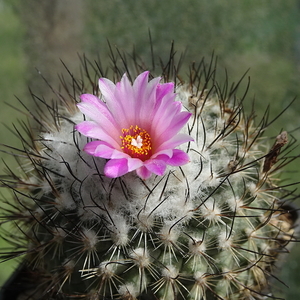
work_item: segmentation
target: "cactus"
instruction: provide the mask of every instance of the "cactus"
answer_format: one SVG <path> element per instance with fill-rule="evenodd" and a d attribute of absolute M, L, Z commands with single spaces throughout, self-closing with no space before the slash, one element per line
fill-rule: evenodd
<path fill-rule="evenodd" d="M 92 64 L 86 58 L 82 59 L 85 75 L 78 79 L 72 76 L 70 84 L 63 80 L 61 92 L 51 87 L 57 100 L 50 103 L 33 95 L 34 102 L 40 102 L 35 113 L 29 112 L 35 123 L 25 128 L 30 139 L 20 136 L 25 148 L 18 150 L 12 148 L 20 166 L 19 174 L 9 168 L 0 182 L 11 190 L 14 200 L 5 201 L 9 205 L 2 218 L 13 225 L 7 234 L 12 246 L 10 253 L 1 253 L 4 259 L 22 256 L 22 264 L 26 266 L 28 277 L 20 299 L 123 299 L 160 300 L 261 299 L 273 298 L 270 284 L 275 279 L 274 268 L 279 256 L 295 238 L 289 203 L 297 196 L 278 180 L 278 173 L 294 158 L 288 155 L 294 141 L 288 143 L 288 134 L 283 130 L 271 141 L 263 136 L 270 123 L 266 113 L 258 124 L 254 124 L 254 111 L 246 116 L 242 104 L 246 93 L 239 98 L 237 93 L 240 82 L 229 87 L 227 82 L 222 86 L 216 82 L 214 59 L 207 65 L 202 61 L 197 65 L 192 63 L 187 79 L 181 77 L 172 52 L 169 61 L 158 70 L 154 69 L 150 71 L 135 57 L 129 58 L 119 53 L 110 55 L 113 65 L 110 71 L 104 72 L 100 63 Z M 122 118 L 122 110 L 116 113 L 114 105 L 118 106 L 125 96 L 125 113 L 144 125 L 130 124 L 119 132 L 119 144 L 114 147 L 108 141 Z M 147 97 L 151 98 L 161 108 L 151 108 Z"/>

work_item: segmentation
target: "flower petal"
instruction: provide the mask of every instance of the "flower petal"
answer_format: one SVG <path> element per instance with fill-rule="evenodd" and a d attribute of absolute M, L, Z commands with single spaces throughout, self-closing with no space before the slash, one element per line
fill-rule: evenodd
<path fill-rule="evenodd" d="M 166 95 L 171 94 L 174 90 L 174 83 L 170 82 L 168 83 L 160 84 L 157 86 L 156 93 L 156 97 L 158 102 Z"/>
<path fill-rule="evenodd" d="M 173 149 L 164 149 L 158 152 L 156 151 L 151 157 L 151 159 L 158 158 L 156 157 L 161 156 L 163 155 L 167 157 L 166 160 L 167 160 L 173 156 Z"/>
<path fill-rule="evenodd" d="M 148 170 L 145 166 L 143 166 L 141 167 L 136 170 L 137 175 L 142 179 L 145 180 L 151 177 L 152 173 L 152 172 Z"/>
<path fill-rule="evenodd" d="M 137 77 L 134 82 L 133 85 L 134 96 L 139 98 L 143 98 L 143 96 L 145 93 L 149 88 L 148 80 L 149 72 L 150 71 L 146 71 L 137 76 Z"/>
<path fill-rule="evenodd" d="M 86 144 L 83 150 L 88 153 L 94 156 L 109 159 L 113 159 L 128 158 L 131 157 L 127 154 L 114 148 L 110 145 L 109 144 L 102 141 L 93 141 Z"/>
<path fill-rule="evenodd" d="M 140 75 L 136 79 L 133 86 L 135 99 L 139 99 L 137 100 L 134 107 L 136 114 L 136 122 L 146 128 L 149 128 L 152 123 L 152 120 L 155 114 L 155 106 L 157 102 L 156 93 L 157 88 L 159 85 L 160 77 L 155 78 L 148 82 L 148 78 L 149 72 L 145 72 Z"/>
<path fill-rule="evenodd" d="M 77 105 L 81 112 L 87 116 L 95 122 L 101 126 L 106 126 L 112 128 L 118 128 L 117 124 L 113 116 L 109 110 L 105 103 L 103 103 L 100 99 L 93 95 L 88 94 L 84 94 L 79 97 L 81 98 L 82 102 L 77 104 Z"/>
<path fill-rule="evenodd" d="M 121 81 L 116 84 L 115 96 L 117 101 L 118 107 L 116 111 L 114 111 L 114 115 L 117 120 L 119 120 L 120 124 L 121 124 L 122 128 L 126 128 L 130 126 L 134 122 L 135 122 L 136 115 L 135 104 L 136 103 L 134 95 L 133 88 L 126 74 L 124 74 L 121 80 Z"/>
<path fill-rule="evenodd" d="M 99 86 L 99 88 L 102 94 L 106 101 L 106 103 L 108 106 L 109 107 L 112 101 L 114 103 L 116 99 L 115 98 L 115 92 L 116 86 L 113 82 L 106 78 L 100 78 L 98 82 Z"/>
<path fill-rule="evenodd" d="M 130 158 L 132 157 L 128 158 L 128 172 L 134 171 L 135 170 L 143 166 L 144 162 L 139 159 L 135 158 Z"/>
<path fill-rule="evenodd" d="M 100 78 L 99 81 L 99 87 L 105 102 L 105 103 L 117 122 L 122 126 L 122 124 L 126 123 L 126 118 L 124 114 L 124 109 L 122 105 L 122 101 L 120 101 L 117 97 L 117 86 L 111 81 L 105 78 Z M 122 79 L 122 81 L 124 77 L 123 75 Z"/>
<path fill-rule="evenodd" d="M 174 101 L 175 95 L 168 96 L 164 97 L 160 106 L 155 110 L 155 114 L 153 118 L 152 123 L 155 127 L 157 130 L 158 128 L 160 132 L 165 130 L 172 125 L 172 120 L 180 113 L 182 106 L 180 102 L 176 102 Z M 172 99 L 172 103 L 168 103 L 169 99 L 168 98 Z"/>
<path fill-rule="evenodd" d="M 183 151 L 178 149 L 174 149 L 173 151 L 173 155 L 167 162 L 168 165 L 175 166 L 180 166 L 186 164 L 190 161 L 189 157 L 187 153 Z"/>
<path fill-rule="evenodd" d="M 169 122 L 166 119 L 166 123 L 169 123 L 167 127 L 161 128 L 160 132 L 161 132 L 160 136 L 156 136 L 157 142 L 157 143 L 161 144 L 170 139 L 178 133 L 187 122 L 189 119 L 191 115 L 191 113 L 187 112 L 182 112 L 175 117 Z"/>
<path fill-rule="evenodd" d="M 83 150 L 89 154 L 97 157 L 110 158 L 114 149 L 115 148 L 110 147 L 106 145 L 103 145 L 104 142 L 100 141 L 93 141 L 88 143 L 84 146 Z M 99 151 L 100 148 L 101 150 L 101 146 L 105 148 L 105 150 Z"/>
<path fill-rule="evenodd" d="M 82 134 L 89 137 L 94 138 L 105 141 L 106 142 L 111 145 L 115 148 L 120 149 L 120 145 L 119 144 L 114 138 L 114 136 L 112 136 L 101 127 L 97 124 L 92 121 L 85 121 L 76 125 L 75 128 L 78 131 Z"/>
<path fill-rule="evenodd" d="M 128 172 L 128 166 L 126 157 L 121 159 L 112 159 L 107 162 L 104 168 L 104 173 L 107 177 L 114 178 L 120 177 Z"/>
<path fill-rule="evenodd" d="M 132 158 L 121 158 L 117 159 L 110 159 L 106 164 L 104 168 L 104 172 L 107 177 L 114 178 L 119 177 L 127 173 L 135 170 L 143 166 L 143 162 L 141 160 Z"/>
<path fill-rule="evenodd" d="M 184 143 L 195 140 L 190 136 L 186 134 L 178 134 L 167 140 L 161 144 L 159 146 L 156 150 L 156 152 L 159 152 L 165 149 L 173 149 L 178 146 Z"/>
<path fill-rule="evenodd" d="M 164 173 L 166 169 L 166 162 L 162 159 L 150 159 L 144 163 L 144 166 L 151 172 L 157 175 L 162 176 Z"/>

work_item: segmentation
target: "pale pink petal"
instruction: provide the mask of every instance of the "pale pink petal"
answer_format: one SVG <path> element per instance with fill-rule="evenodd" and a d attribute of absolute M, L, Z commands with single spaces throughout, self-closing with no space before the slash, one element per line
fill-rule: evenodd
<path fill-rule="evenodd" d="M 160 159 L 151 159 L 144 162 L 144 166 L 150 171 L 155 174 L 161 176 L 163 175 L 166 169 L 166 162 L 164 160 Z"/>
<path fill-rule="evenodd" d="M 143 166 L 141 167 L 136 170 L 137 175 L 142 179 L 145 180 L 151 177 L 152 173 L 152 172 L 148 170 L 145 166 Z"/>
<path fill-rule="evenodd" d="M 180 166 L 186 164 L 190 161 L 189 157 L 187 153 L 183 151 L 178 149 L 174 149 L 173 151 L 173 155 L 167 162 L 168 165 L 175 166 Z"/>
<path fill-rule="evenodd" d="M 166 94 L 163 98 L 158 101 L 157 102 L 155 108 L 155 112 L 158 112 L 158 114 L 162 114 L 163 113 L 167 110 L 168 112 L 172 114 L 176 114 L 177 112 L 178 111 L 174 111 L 174 106 L 177 107 L 175 106 L 181 105 L 181 103 L 176 101 L 175 100 L 176 94 L 172 93 L 170 94 Z M 182 107 L 178 108 L 181 109 L 181 108 Z M 156 114 L 155 115 L 156 117 Z"/>
<path fill-rule="evenodd" d="M 121 80 L 121 81 L 116 84 L 115 96 L 118 102 L 118 108 L 114 113 L 115 118 L 118 119 L 123 128 L 127 128 L 134 123 L 136 118 L 136 114 L 135 107 L 136 103 L 134 95 L 133 88 L 126 74 L 124 74 L 124 75 Z"/>
<path fill-rule="evenodd" d="M 149 89 L 149 85 L 148 81 L 149 71 L 146 71 L 138 75 L 133 84 L 134 96 L 139 98 L 143 97 L 143 94 Z"/>
<path fill-rule="evenodd" d="M 135 158 L 130 158 L 132 157 L 128 158 L 128 172 L 135 170 L 143 166 L 144 162 L 139 159 Z"/>
<path fill-rule="evenodd" d="M 128 172 L 128 166 L 127 159 L 125 158 L 121 159 L 112 159 L 107 162 L 104 168 L 104 173 L 107 177 L 114 178 L 120 177 Z"/>
<path fill-rule="evenodd" d="M 106 102 L 108 106 L 112 103 L 115 103 L 115 95 L 114 97 L 116 86 L 113 82 L 106 78 L 100 78 L 98 82 L 101 93 L 106 100 Z"/>
<path fill-rule="evenodd" d="M 161 144 L 159 146 L 156 150 L 156 152 L 160 152 L 161 150 L 168 149 L 173 149 L 178 146 L 184 143 L 191 141 L 193 141 L 193 138 L 190 136 L 186 134 L 177 134 L 177 135 L 173 137 Z"/>
<path fill-rule="evenodd" d="M 171 83 L 159 84 L 157 87 L 156 93 L 156 97 L 158 102 L 165 96 L 172 93 L 174 90 L 174 83 L 170 82 Z"/>
<path fill-rule="evenodd" d="M 130 158 L 130 156 L 122 151 L 118 150 L 114 148 L 110 145 L 102 141 L 93 141 L 86 144 L 83 150 L 92 155 L 98 157 L 106 158 L 107 159 L 111 159 Z"/>
<path fill-rule="evenodd" d="M 188 112 L 182 112 L 175 117 L 174 117 L 171 123 L 168 127 L 161 128 L 160 131 L 161 132 L 160 136 L 156 136 L 156 138 L 157 142 L 161 144 L 165 141 L 170 139 L 178 133 L 187 122 L 192 114 Z"/>
<path fill-rule="evenodd" d="M 93 141 L 88 143 L 84 146 L 83 150 L 91 155 L 98 157 L 109 158 L 111 158 L 112 153 L 115 149 L 106 145 L 105 144 L 104 146 L 102 141 Z M 99 151 L 100 148 L 101 150 L 101 146 L 105 148 L 105 150 Z"/>
<path fill-rule="evenodd" d="M 78 104 L 86 103 L 84 104 L 89 104 L 95 107 L 100 107 L 98 108 L 102 109 L 101 106 L 105 105 L 97 96 L 90 94 L 82 94 L 81 96 L 80 94 L 81 103 Z"/>
<path fill-rule="evenodd" d="M 145 98 L 147 100 L 144 104 L 140 109 L 139 115 L 141 120 L 150 120 L 150 123 L 154 129 L 153 131 L 157 129 L 165 128 L 169 123 L 166 124 L 166 122 L 170 122 L 169 119 L 171 120 L 174 115 L 176 115 L 176 109 L 174 109 L 174 105 L 175 94 L 167 95 L 162 99 L 156 99 L 156 89 L 151 91 L 153 92 Z M 150 83 L 155 80 L 153 79 Z M 170 104 L 169 100 L 172 102 Z"/>
<path fill-rule="evenodd" d="M 153 118 L 153 124 L 155 124 L 155 129 L 156 127 L 158 131 L 163 130 L 165 130 L 165 128 L 170 126 L 171 123 L 172 125 L 172 120 L 179 112 L 180 114 L 181 107 L 181 103 L 179 102 L 175 102 L 174 99 L 175 95 L 170 95 L 172 96 L 167 96 L 163 98 L 160 106 L 156 109 L 155 114 Z M 168 98 L 172 98 L 172 104 L 168 103 Z"/>
<path fill-rule="evenodd" d="M 100 124 L 100 123 L 103 124 L 102 120 L 104 119 L 110 124 L 114 126 L 116 126 L 116 122 L 113 115 L 111 113 L 108 109 L 107 105 L 100 100 L 100 99 L 93 95 L 88 94 L 84 94 L 80 96 L 82 102 L 77 104 L 78 107 L 81 111 L 83 113 L 90 118 L 96 122 Z"/>
<path fill-rule="evenodd" d="M 157 86 L 159 85 L 160 78 L 155 78 L 148 82 L 148 72 L 145 72 L 140 75 L 143 75 L 139 81 L 134 81 L 134 93 L 136 99 L 139 99 L 139 101 L 136 101 L 135 109 L 136 119 L 137 124 L 143 124 L 143 127 L 149 128 L 152 123 L 152 120 L 155 114 L 155 106 L 157 102 L 156 95 Z"/>
<path fill-rule="evenodd" d="M 163 155 L 167 157 L 167 160 L 173 156 L 173 149 L 162 149 L 164 150 L 156 151 L 151 157 L 151 159 L 156 158 L 161 155 Z"/>
<path fill-rule="evenodd" d="M 104 172 L 107 177 L 114 178 L 121 176 L 127 173 L 135 170 L 143 166 L 143 162 L 141 160 L 132 158 L 122 158 L 118 159 L 110 159 L 106 164 L 104 168 Z"/>
<path fill-rule="evenodd" d="M 96 109 L 91 106 L 90 104 L 80 103 L 78 106 L 82 113 L 89 117 L 89 118 L 93 120 L 93 123 L 97 123 L 98 128 L 108 129 L 109 127 L 109 135 L 110 135 L 115 138 L 113 139 L 118 139 L 120 135 L 121 129 L 116 123 L 114 120 L 110 120 L 110 118 L 107 118 L 104 114 L 100 112 Z"/>
<path fill-rule="evenodd" d="M 99 126 L 95 123 L 91 121 L 85 121 L 76 125 L 75 128 L 78 131 L 82 134 L 89 137 L 97 139 L 102 140 L 113 146 L 115 148 L 120 149 L 120 146 L 119 141 L 116 141 L 113 136 L 112 136 L 101 127 Z"/>
<path fill-rule="evenodd" d="M 122 101 L 116 97 L 117 92 L 117 88 L 115 84 L 109 80 L 105 78 L 100 78 L 99 83 L 99 87 L 101 92 L 104 99 L 104 101 L 116 121 L 121 126 L 127 123 L 127 119 L 125 114 L 124 116 L 124 109 L 122 103 Z M 124 77 L 125 76 L 123 76 L 122 81 Z M 124 102 L 124 97 L 123 100 Z"/>

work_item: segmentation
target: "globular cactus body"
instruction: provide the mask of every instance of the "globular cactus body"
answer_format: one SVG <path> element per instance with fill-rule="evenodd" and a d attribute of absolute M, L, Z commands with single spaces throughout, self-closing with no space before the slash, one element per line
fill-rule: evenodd
<path fill-rule="evenodd" d="M 271 296 L 268 282 L 278 255 L 293 238 L 293 227 L 284 217 L 286 212 L 284 200 L 294 197 L 282 188 L 275 178 L 282 161 L 280 151 L 287 143 L 287 133 L 282 131 L 269 147 L 262 135 L 269 122 L 264 118 L 257 128 L 253 123 L 253 115 L 245 116 L 241 103 L 236 99 L 236 85 L 231 90 L 221 89 L 214 81 L 214 70 L 208 69 L 201 63 L 199 67 L 191 70 L 189 82 L 177 81 L 175 85 L 176 101 L 182 102 L 182 110 L 193 114 L 181 131 L 193 139 L 177 147 L 189 155 L 189 163 L 179 166 L 168 166 L 163 175 L 143 179 L 134 171 L 116 178 L 109 178 L 103 172 L 107 159 L 90 155 L 81 149 L 91 140 L 74 129 L 74 125 L 84 121 L 85 117 L 76 107 L 80 94 L 87 91 L 80 81 L 73 81 L 76 95 L 58 96 L 63 100 L 59 109 L 48 106 L 54 122 L 41 118 L 42 127 L 31 147 L 23 150 L 28 157 L 28 163 L 22 165 L 25 174 L 2 180 L 3 184 L 12 188 L 15 196 L 14 212 L 7 210 L 6 217 L 18 222 L 16 229 L 12 234 L 19 241 L 18 246 L 26 255 L 25 259 L 31 274 L 37 278 L 36 283 L 22 293 L 32 299 L 159 299 L 163 300 L 182 299 L 198 300 L 223 299 L 265 299 Z M 163 72 L 161 82 L 172 81 L 169 73 Z M 89 90 L 101 98 L 96 83 Z M 115 72 L 115 76 L 121 74 L 120 68 Z"/>

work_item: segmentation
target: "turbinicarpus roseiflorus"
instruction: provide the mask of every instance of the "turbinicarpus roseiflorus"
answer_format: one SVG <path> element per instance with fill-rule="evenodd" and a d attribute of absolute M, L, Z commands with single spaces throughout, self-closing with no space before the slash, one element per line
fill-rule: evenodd
<path fill-rule="evenodd" d="M 77 79 L 70 75 L 70 83 L 64 80 L 61 88 L 51 86 L 49 98 L 57 97 L 51 103 L 32 94 L 34 101 L 39 103 L 30 126 L 25 128 L 30 138 L 19 135 L 25 148 L 13 151 L 20 164 L 20 170 L 15 171 L 9 168 L 2 178 L 2 185 L 10 188 L 13 196 L 5 201 L 9 204 L 4 213 L 3 222 L 13 224 L 7 235 L 12 247 L 10 253 L 2 254 L 5 259 L 22 256 L 22 266 L 26 272 L 19 284 L 23 287 L 18 299 L 87 299 L 160 300 L 261 299 L 274 298 L 271 288 L 275 281 L 274 268 L 279 256 L 295 238 L 295 221 L 298 215 L 292 210 L 290 202 L 297 196 L 277 177 L 294 158 L 289 154 L 292 142 L 288 141 L 288 132 L 282 131 L 273 140 L 262 137 L 270 122 L 265 114 L 260 122 L 254 124 L 254 112 L 245 113 L 242 104 L 246 93 L 239 98 L 237 94 L 239 85 L 218 84 L 215 79 L 214 59 L 207 65 L 202 61 L 191 66 L 186 77 L 180 72 L 172 54 L 168 62 L 159 69 L 149 70 L 139 61 L 114 54 L 111 69 L 105 73 L 97 62 L 94 66 L 85 57 L 82 61 L 85 75 Z"/>

